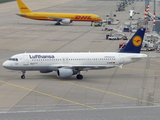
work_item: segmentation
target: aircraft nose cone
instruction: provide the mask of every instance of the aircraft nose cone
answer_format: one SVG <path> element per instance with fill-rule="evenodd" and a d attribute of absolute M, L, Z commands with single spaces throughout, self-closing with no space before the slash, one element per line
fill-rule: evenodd
<path fill-rule="evenodd" d="M 1 65 L 5 68 L 9 67 L 8 66 L 7 62 L 6 61 Z"/>

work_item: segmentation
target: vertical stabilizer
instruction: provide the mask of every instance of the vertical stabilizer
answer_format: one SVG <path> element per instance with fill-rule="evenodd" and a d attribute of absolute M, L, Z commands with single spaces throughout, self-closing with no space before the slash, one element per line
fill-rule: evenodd
<path fill-rule="evenodd" d="M 145 28 L 141 28 L 137 30 L 137 31 L 133 36 L 128 42 L 124 48 L 119 51 L 121 53 L 140 53 L 142 45 L 145 32 L 146 29 Z"/>
<path fill-rule="evenodd" d="M 23 13 L 28 13 L 32 12 L 26 4 L 21 0 L 16 0 L 19 7 L 20 12 Z"/>

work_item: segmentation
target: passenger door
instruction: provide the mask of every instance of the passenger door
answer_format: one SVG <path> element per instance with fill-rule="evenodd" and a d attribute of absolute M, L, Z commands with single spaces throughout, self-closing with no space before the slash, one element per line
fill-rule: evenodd
<path fill-rule="evenodd" d="M 23 65 L 29 65 L 28 55 L 23 55 Z"/>

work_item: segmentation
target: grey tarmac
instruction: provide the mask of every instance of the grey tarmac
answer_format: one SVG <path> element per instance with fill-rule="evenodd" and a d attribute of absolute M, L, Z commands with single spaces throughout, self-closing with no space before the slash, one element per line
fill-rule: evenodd
<path fill-rule="evenodd" d="M 65 79 L 56 78 L 56 72 L 46 74 L 42 74 L 37 71 L 26 73 L 26 79 L 22 80 L 20 71 L 15 71 L 7 70 L 0 66 L 0 120 L 31 120 L 35 119 L 48 120 L 107 120 L 152 120 L 159 120 L 160 114 L 159 115 L 160 97 L 160 81 L 159 54 L 154 51 L 149 52 L 141 51 L 149 56 L 149 58 L 143 60 L 132 64 L 127 65 L 122 68 L 116 68 L 105 70 L 97 70 L 82 72 L 84 76 L 84 80 L 77 80 L 75 76 Z M 16 2 L 7 2 L 9 3 L 0 4 L 0 64 L 1 64 L 10 57 L 15 54 L 27 52 L 106 52 L 114 52 L 119 51 L 118 48 L 119 43 L 126 42 L 123 40 L 113 41 L 105 39 L 107 31 L 102 31 L 101 27 L 90 26 L 90 22 L 74 22 L 70 25 L 55 26 L 54 22 L 40 21 L 36 21 L 19 17 L 14 14 L 19 13 L 19 12 Z M 91 13 L 99 15 L 100 17 L 104 19 L 106 15 L 111 13 L 116 15 L 115 19 L 119 19 L 121 24 L 108 26 L 111 28 L 116 28 L 128 20 L 129 16 L 128 12 L 131 6 L 126 7 L 126 11 L 120 12 L 116 12 L 116 1 L 102 1 L 80 0 L 37 0 L 23 0 L 33 11 L 79 13 Z M 140 14 L 134 16 L 135 18 L 144 17 L 144 2 L 135 2 L 136 10 L 140 12 Z M 129 38 L 133 35 L 129 33 L 126 33 Z"/>

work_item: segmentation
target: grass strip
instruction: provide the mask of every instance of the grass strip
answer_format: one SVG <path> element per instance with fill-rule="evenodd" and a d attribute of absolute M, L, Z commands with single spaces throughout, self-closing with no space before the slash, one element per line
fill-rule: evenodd
<path fill-rule="evenodd" d="M 0 0 L 0 3 L 10 2 L 11 1 L 16 1 L 14 0 Z"/>

